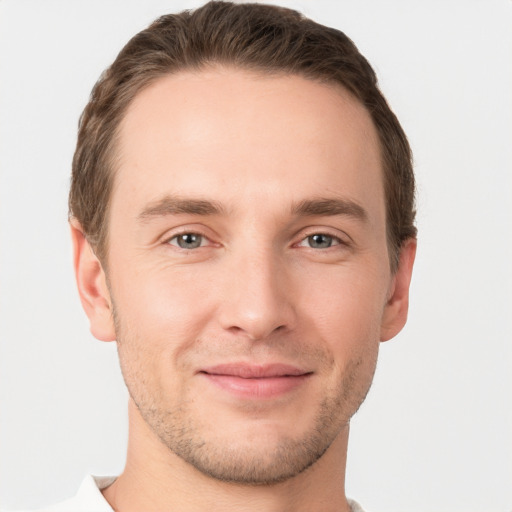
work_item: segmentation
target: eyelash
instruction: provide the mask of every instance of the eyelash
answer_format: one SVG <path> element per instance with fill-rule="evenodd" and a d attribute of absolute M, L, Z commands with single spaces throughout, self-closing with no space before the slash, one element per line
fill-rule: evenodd
<path fill-rule="evenodd" d="M 301 240 L 293 246 L 297 247 L 305 247 L 309 249 L 324 251 L 333 247 L 344 246 L 349 246 L 350 244 L 341 238 L 323 231 L 312 231 L 301 238 Z M 196 231 L 184 231 L 173 235 L 171 238 L 166 239 L 165 243 L 184 251 L 190 251 L 204 247 L 203 243 L 205 240 L 211 243 L 211 240 L 203 233 Z M 179 238 L 187 235 L 193 236 L 201 238 L 200 246 L 189 248 L 179 246 Z M 316 236 L 320 236 L 325 237 L 331 240 L 331 244 L 326 247 L 318 247 L 304 246 L 303 243 L 307 243 L 308 239 L 311 239 Z M 175 239 L 177 243 L 172 243 Z"/>
<path fill-rule="evenodd" d="M 170 238 L 165 241 L 165 243 L 173 246 L 185 251 L 189 251 L 198 248 L 204 247 L 202 244 L 204 240 L 209 241 L 208 237 L 202 233 L 194 231 L 183 231 L 183 232 L 175 234 Z M 201 238 L 201 244 L 197 247 L 192 248 L 188 248 L 180 247 L 178 242 L 179 238 L 188 235 L 195 236 Z M 173 240 L 177 240 L 176 244 L 171 243 Z"/>
<path fill-rule="evenodd" d="M 339 246 L 348 245 L 347 243 L 343 241 L 340 237 L 335 236 L 326 232 L 318 231 L 307 235 L 301 239 L 301 241 L 296 245 L 303 247 L 302 243 L 306 243 L 315 237 L 324 237 L 330 239 L 331 244 L 326 247 L 320 248 L 321 247 L 314 248 L 316 247 L 307 246 L 305 247 L 312 249 L 324 250 Z"/>

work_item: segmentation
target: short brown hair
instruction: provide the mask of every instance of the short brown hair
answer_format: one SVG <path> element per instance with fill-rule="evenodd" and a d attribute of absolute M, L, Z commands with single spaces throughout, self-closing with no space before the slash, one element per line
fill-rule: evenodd
<path fill-rule="evenodd" d="M 263 4 L 236 4 L 220 1 L 212 1 L 195 10 L 162 16 L 130 40 L 94 86 L 90 99 L 80 119 L 77 145 L 73 160 L 72 179 L 69 200 L 70 215 L 79 221 L 86 236 L 101 260 L 106 263 L 109 203 L 115 171 L 115 142 L 119 126 L 130 103 L 139 92 L 160 77 L 188 69 L 200 69 L 210 64 L 218 64 L 262 72 L 295 74 L 317 81 L 339 84 L 349 91 L 366 107 L 372 118 L 380 138 L 386 202 L 387 237 L 392 271 L 397 269 L 401 245 L 406 239 L 416 237 L 414 201 L 415 189 L 411 150 L 404 132 L 379 89 L 375 72 L 350 39 L 341 31 L 321 25 L 290 9 Z"/>

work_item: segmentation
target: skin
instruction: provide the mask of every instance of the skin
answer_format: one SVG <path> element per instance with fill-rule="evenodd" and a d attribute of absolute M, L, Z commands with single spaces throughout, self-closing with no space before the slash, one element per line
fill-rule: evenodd
<path fill-rule="evenodd" d="M 397 334 L 406 322 L 409 286 L 416 245 L 413 239 L 403 245 L 398 271 L 391 273 L 386 238 L 385 200 L 377 134 L 367 111 L 343 89 L 288 75 L 268 77 L 230 68 L 214 67 L 204 71 L 184 72 L 160 79 L 136 97 L 121 124 L 118 167 L 111 199 L 107 274 L 82 233 L 79 222 L 71 221 L 78 289 L 94 335 L 102 341 L 117 341 L 122 371 L 131 397 L 129 405 L 130 431 L 126 470 L 103 494 L 115 510 L 122 512 L 176 510 L 340 511 L 349 509 L 343 489 L 349 422 L 366 395 L 374 373 L 379 344 Z M 253 368 L 276 363 L 292 365 L 308 375 L 286 392 L 241 395 L 217 385 L 203 369 L 227 363 L 244 363 Z"/>

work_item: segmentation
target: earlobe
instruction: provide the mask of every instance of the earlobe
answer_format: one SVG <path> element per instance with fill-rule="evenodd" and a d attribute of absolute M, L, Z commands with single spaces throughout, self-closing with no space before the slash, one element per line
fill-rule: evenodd
<path fill-rule="evenodd" d="M 412 271 L 415 258 L 417 243 L 416 239 L 410 239 L 403 243 L 400 253 L 400 259 L 398 268 L 393 278 L 389 299 L 385 307 L 381 325 L 381 333 L 380 337 L 381 341 L 386 341 L 397 335 L 403 328 L 407 320 L 409 301 L 409 289 L 412 275 Z"/>
<path fill-rule="evenodd" d="M 74 256 L 74 269 L 78 290 L 83 308 L 89 319 L 91 332 L 96 339 L 103 341 L 114 341 L 116 337 L 112 311 L 112 305 L 109 291 L 107 285 L 105 273 L 101 264 L 83 233 L 81 226 L 76 219 L 70 219 L 70 225 Z"/>

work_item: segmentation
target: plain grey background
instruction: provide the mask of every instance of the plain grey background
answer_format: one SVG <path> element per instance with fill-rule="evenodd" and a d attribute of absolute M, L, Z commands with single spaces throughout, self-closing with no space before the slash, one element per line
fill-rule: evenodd
<path fill-rule="evenodd" d="M 512 4 L 510 0 L 383 1 L 373 0 L 278 2 L 298 9 L 322 23 L 340 28 L 351 37 L 377 70 L 383 90 L 409 136 L 415 155 L 418 184 L 419 251 L 413 281 L 409 324 L 395 340 L 383 344 L 373 390 L 352 423 L 346 491 L 373 512 L 508 511 L 512 509 L 512 59 Z M 117 364 L 115 346 L 93 340 L 75 290 L 67 222 L 67 193 L 78 118 L 95 80 L 129 38 L 161 14 L 199 5 L 198 1 L 0 0 L 0 500 L 3 508 L 21 508 L 49 503 L 73 495 L 85 473 L 116 474 L 122 470 L 126 446 L 126 394 Z"/>

